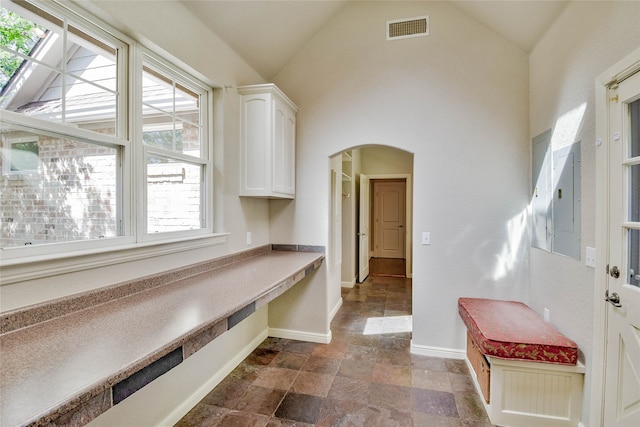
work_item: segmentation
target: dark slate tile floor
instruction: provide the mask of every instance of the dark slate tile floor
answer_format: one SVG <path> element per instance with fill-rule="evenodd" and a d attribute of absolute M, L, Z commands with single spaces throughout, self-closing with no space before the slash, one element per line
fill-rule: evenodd
<path fill-rule="evenodd" d="M 330 344 L 317 344 L 269 337 L 179 422 L 177 426 L 230 427 L 323 426 L 327 427 L 458 426 L 489 427 L 490 423 L 464 361 L 421 356 L 410 353 L 411 279 L 394 277 L 371 276 L 363 283 L 342 291 L 344 303 L 331 325 L 333 339 Z"/>

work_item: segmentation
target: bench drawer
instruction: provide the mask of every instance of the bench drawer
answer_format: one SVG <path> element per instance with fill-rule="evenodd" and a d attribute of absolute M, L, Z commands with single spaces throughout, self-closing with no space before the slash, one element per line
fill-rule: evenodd
<path fill-rule="evenodd" d="M 486 402 L 490 404 L 490 365 L 484 355 L 482 354 L 468 332 L 467 334 L 467 356 L 475 372 L 477 380 Z"/>

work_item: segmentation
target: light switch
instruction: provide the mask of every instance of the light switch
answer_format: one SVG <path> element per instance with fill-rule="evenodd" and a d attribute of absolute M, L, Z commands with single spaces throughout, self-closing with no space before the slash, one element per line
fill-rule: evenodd
<path fill-rule="evenodd" d="M 596 266 L 596 249 L 592 247 L 586 247 L 586 250 L 585 263 L 587 266 L 595 268 Z"/>
<path fill-rule="evenodd" d="M 422 232 L 422 239 L 421 241 L 422 245 L 430 245 L 431 243 L 431 237 L 430 232 Z"/>

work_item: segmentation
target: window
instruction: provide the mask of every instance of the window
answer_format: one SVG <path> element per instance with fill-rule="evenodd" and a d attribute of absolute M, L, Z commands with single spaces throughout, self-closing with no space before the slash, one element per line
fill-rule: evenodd
<path fill-rule="evenodd" d="M 212 170 L 210 142 L 211 89 L 188 74 L 103 24 L 95 25 L 55 2 L 9 1 L 0 5 L 0 141 L 2 145 L 1 208 L 1 247 L 4 260 L 31 254 L 58 254 L 81 248 L 106 248 L 164 239 L 180 240 L 212 234 Z"/>
<path fill-rule="evenodd" d="M 143 122 L 142 136 L 147 175 L 145 228 L 147 233 L 163 233 L 206 228 L 207 219 L 204 215 L 206 202 L 205 192 L 206 184 L 205 177 L 209 168 L 207 144 L 203 139 L 206 134 L 203 125 L 207 110 L 207 91 L 195 82 L 175 72 L 160 62 L 145 54 L 143 58 L 142 91 L 142 112 Z"/>
<path fill-rule="evenodd" d="M 6 160 L 3 163 L 3 175 L 15 174 L 38 173 L 39 167 L 39 149 L 38 138 L 34 136 L 23 137 L 12 140 L 8 138 L 2 143 L 5 150 L 2 157 Z"/>

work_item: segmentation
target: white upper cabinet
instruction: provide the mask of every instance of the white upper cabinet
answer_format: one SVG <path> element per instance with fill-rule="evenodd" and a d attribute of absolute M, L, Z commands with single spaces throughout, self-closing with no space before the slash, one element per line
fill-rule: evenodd
<path fill-rule="evenodd" d="M 241 136 L 240 153 L 241 162 L 240 195 L 245 196 L 272 198 L 286 198 L 293 199 L 295 195 L 295 128 L 297 108 L 289 98 L 272 83 L 239 87 L 238 91 L 241 97 Z"/>

